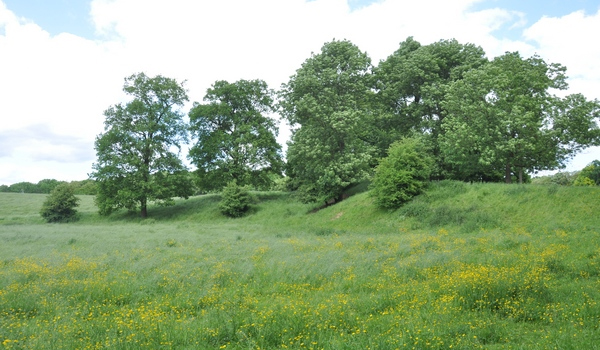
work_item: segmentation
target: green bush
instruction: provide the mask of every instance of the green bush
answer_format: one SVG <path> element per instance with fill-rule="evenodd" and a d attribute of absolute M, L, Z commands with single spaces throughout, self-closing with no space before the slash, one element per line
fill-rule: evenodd
<path fill-rule="evenodd" d="M 576 186 L 596 186 L 596 183 L 591 179 L 587 177 L 581 175 L 577 177 L 573 185 Z"/>
<path fill-rule="evenodd" d="M 394 209 L 399 207 L 423 191 L 430 177 L 433 162 L 431 156 L 425 151 L 423 146 L 419 140 L 414 138 L 406 138 L 392 144 L 389 149 L 387 157 L 380 160 L 379 164 L 375 170 L 375 174 L 371 186 L 371 193 L 379 207 L 386 209 Z"/>
<path fill-rule="evenodd" d="M 77 212 L 74 208 L 78 206 L 79 198 L 75 197 L 73 187 L 65 183 L 63 183 L 53 189 L 43 204 L 40 213 L 43 218 L 48 222 L 64 222 L 75 221 Z"/>
<path fill-rule="evenodd" d="M 575 181 L 574 186 L 589 186 L 600 185 L 600 160 L 594 160 L 579 172 L 578 176 Z"/>
<path fill-rule="evenodd" d="M 243 216 L 250 208 L 252 201 L 252 197 L 247 187 L 237 185 L 236 181 L 231 181 L 223 190 L 222 195 L 222 199 L 218 206 L 221 213 L 229 217 L 233 217 L 235 218 Z"/>

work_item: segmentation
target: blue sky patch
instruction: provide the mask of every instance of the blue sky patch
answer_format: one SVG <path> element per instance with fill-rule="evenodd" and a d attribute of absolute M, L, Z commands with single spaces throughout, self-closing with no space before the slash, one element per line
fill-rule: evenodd
<path fill-rule="evenodd" d="M 19 17 L 25 18 L 34 22 L 53 36 L 66 32 L 89 39 L 94 38 L 94 27 L 89 15 L 90 9 L 90 1 L 84 0 L 2 0 L 8 9 L 14 13 Z"/>
<path fill-rule="evenodd" d="M 477 11 L 495 8 L 501 8 L 507 10 L 520 12 L 524 15 L 525 23 L 521 26 L 514 25 L 522 19 L 516 17 L 513 22 L 508 23 L 493 33 L 500 38 L 507 38 L 515 40 L 522 40 L 521 35 L 524 28 L 532 25 L 543 17 L 561 17 L 580 10 L 584 10 L 586 15 L 594 15 L 600 10 L 600 0 L 549 0 L 541 1 L 519 0 L 484 0 L 472 6 L 470 11 Z"/>

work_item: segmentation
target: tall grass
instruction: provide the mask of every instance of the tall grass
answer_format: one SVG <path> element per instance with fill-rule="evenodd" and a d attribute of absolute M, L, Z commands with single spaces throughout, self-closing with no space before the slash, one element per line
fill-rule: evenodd
<path fill-rule="evenodd" d="M 218 195 L 195 197 L 169 208 L 152 208 L 147 221 L 124 212 L 105 219 L 94 212 L 92 197 L 82 197 L 81 220 L 72 224 L 44 224 L 36 219 L 45 196 L 6 197 L 0 193 L 0 198 L 0 274 L 0 343 L 7 349 L 169 348 L 186 349 L 397 349 L 489 349 L 512 348 L 543 349 L 598 349 L 600 329 L 600 274 L 599 223 L 590 214 L 600 210 L 597 189 L 560 188 L 551 194 L 547 187 L 468 184 L 445 182 L 433 184 L 429 191 L 398 211 L 388 212 L 375 209 L 366 193 L 357 194 L 346 201 L 311 214 L 312 207 L 298 202 L 287 193 L 261 193 L 250 214 L 240 219 L 227 219 L 217 212 Z M 21 207 L 19 216 L 10 212 L 12 207 Z"/>

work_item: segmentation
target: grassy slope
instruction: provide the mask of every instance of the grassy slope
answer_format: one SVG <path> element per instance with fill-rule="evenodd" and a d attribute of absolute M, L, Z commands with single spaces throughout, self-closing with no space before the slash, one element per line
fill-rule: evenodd
<path fill-rule="evenodd" d="M 600 189 L 441 182 L 397 212 L 376 210 L 366 192 L 309 215 L 312 206 L 301 204 L 287 193 L 262 193 L 251 214 L 241 219 L 226 219 L 216 210 L 217 196 L 201 196 L 178 202 L 175 207 L 153 208 L 147 221 L 123 212 L 108 218 L 96 215 L 92 197 L 82 196 L 81 221 L 69 225 L 43 224 L 38 213 L 45 195 L 0 194 L 0 340 L 6 348 L 92 348 L 106 346 L 121 348 L 161 347 L 196 348 L 394 348 L 398 347 L 431 348 L 586 348 L 598 347 L 600 316 L 600 251 L 598 247 L 600 223 L 595 214 L 600 210 Z"/>

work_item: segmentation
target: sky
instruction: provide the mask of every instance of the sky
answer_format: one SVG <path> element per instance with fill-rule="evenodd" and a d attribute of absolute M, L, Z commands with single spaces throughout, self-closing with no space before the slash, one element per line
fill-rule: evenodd
<path fill-rule="evenodd" d="M 462 43 L 472 43 L 482 47 L 490 59 L 509 51 L 519 51 L 524 58 L 537 54 L 548 62 L 560 63 L 566 66 L 570 93 L 582 93 L 589 99 L 600 99 L 600 46 L 596 43 L 600 27 L 600 0 L 324 0 L 0 0 L 0 185 L 26 181 L 34 183 L 49 178 L 65 181 L 86 180 L 96 159 L 93 140 L 104 131 L 104 111 L 112 105 L 129 100 L 122 90 L 125 77 L 142 71 L 151 77 L 158 74 L 185 82 L 190 102 L 182 111 L 187 113 L 193 101 L 202 101 L 207 89 L 217 80 L 264 79 L 274 90 L 286 82 L 312 53 L 319 53 L 323 44 L 334 39 L 348 39 L 367 53 L 375 64 L 392 54 L 407 37 L 412 36 L 422 44 L 453 38 Z M 600 148 L 590 148 L 575 157 L 567 166 L 566 171 L 578 171 L 594 159 L 600 159 Z M 290 134 L 283 122 L 278 140 L 284 144 Z"/>

